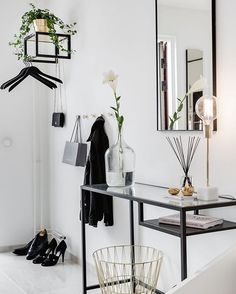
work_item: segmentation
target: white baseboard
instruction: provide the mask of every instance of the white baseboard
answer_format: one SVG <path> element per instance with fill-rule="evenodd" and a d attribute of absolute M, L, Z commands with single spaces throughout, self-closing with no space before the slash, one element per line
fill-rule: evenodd
<path fill-rule="evenodd" d="M 79 257 L 72 254 L 72 253 L 67 250 L 66 253 L 66 259 L 70 260 L 72 263 L 80 264 L 79 259 Z"/>
<path fill-rule="evenodd" d="M 25 246 L 25 244 L 22 244 L 18 245 L 20 244 L 16 245 L 2 246 L 0 246 L 0 253 L 11 252 L 15 249 L 18 248 Z"/>

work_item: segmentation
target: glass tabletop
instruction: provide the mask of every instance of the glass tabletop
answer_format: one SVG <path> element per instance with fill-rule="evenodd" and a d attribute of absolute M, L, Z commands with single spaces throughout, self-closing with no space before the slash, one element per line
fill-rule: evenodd
<path fill-rule="evenodd" d="M 167 188 L 159 186 L 151 185 L 140 183 L 135 183 L 135 185 L 127 187 L 110 187 L 105 184 L 91 185 L 86 185 L 82 186 L 82 189 L 107 195 L 145 203 L 177 210 L 182 210 L 180 209 L 189 210 L 210 208 L 236 205 L 236 199 L 231 199 L 219 198 L 218 200 L 212 201 L 206 201 L 198 200 L 194 197 L 185 198 L 181 200 L 180 197 L 170 195 Z"/>

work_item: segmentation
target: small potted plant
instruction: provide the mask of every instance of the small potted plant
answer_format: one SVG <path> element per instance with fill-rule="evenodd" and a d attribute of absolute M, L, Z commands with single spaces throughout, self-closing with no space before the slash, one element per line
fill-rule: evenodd
<path fill-rule="evenodd" d="M 62 20 L 47 9 L 42 9 L 36 8 L 34 4 L 30 3 L 31 8 L 29 11 L 25 12 L 21 19 L 22 21 L 19 33 L 14 35 L 15 39 L 14 41 L 9 43 L 15 50 L 15 56 L 16 54 L 19 60 L 28 61 L 33 57 L 24 54 L 24 39 L 30 32 L 33 25 L 36 32 L 48 32 L 50 37 L 52 41 L 59 50 L 68 52 L 59 41 L 59 39 L 56 33 L 56 29 L 57 27 L 63 31 L 63 32 L 69 34 L 74 35 L 78 32 L 75 29 L 76 22 L 69 24 L 65 24 Z"/>

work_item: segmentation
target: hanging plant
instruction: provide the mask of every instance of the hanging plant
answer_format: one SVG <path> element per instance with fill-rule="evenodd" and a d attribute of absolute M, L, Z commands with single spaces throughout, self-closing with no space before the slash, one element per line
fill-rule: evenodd
<path fill-rule="evenodd" d="M 75 29 L 76 22 L 69 24 L 65 24 L 61 19 L 52 13 L 47 9 L 42 9 L 36 8 L 34 4 L 30 3 L 31 8 L 29 11 L 25 12 L 21 19 L 22 21 L 19 33 L 14 35 L 15 38 L 14 41 L 8 44 L 14 48 L 14 53 L 18 58 L 18 60 L 28 61 L 32 59 L 32 57 L 24 54 L 24 38 L 30 33 L 32 26 L 36 20 L 46 20 L 47 31 L 54 45 L 61 51 L 72 53 L 72 52 L 64 48 L 59 39 L 56 33 L 56 27 L 60 28 L 63 32 L 69 34 L 74 35 L 78 32 Z"/>

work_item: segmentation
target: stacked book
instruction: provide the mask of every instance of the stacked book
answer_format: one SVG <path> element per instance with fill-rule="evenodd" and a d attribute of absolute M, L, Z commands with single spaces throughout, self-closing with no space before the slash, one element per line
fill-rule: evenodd
<path fill-rule="evenodd" d="M 207 229 L 214 226 L 219 225 L 223 223 L 223 219 L 218 218 L 209 216 L 199 215 L 186 214 L 186 226 L 189 227 L 203 229 Z M 173 214 L 175 215 L 171 215 L 159 218 L 159 223 L 175 225 L 180 225 L 180 214 Z"/>

